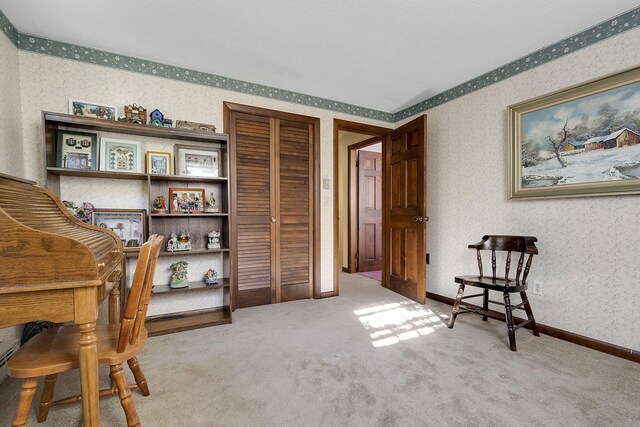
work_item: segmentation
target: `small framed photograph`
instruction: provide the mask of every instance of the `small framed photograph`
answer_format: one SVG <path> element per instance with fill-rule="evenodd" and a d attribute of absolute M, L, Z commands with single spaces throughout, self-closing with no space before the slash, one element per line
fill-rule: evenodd
<path fill-rule="evenodd" d="M 205 188 L 169 188 L 170 210 L 170 214 L 176 214 L 183 213 L 187 214 L 192 213 L 204 213 L 205 207 Z"/>
<path fill-rule="evenodd" d="M 91 102 L 73 100 L 69 100 L 69 114 L 79 116 L 109 120 L 117 120 L 117 106 L 104 105 Z"/>
<path fill-rule="evenodd" d="M 59 130 L 57 134 L 57 167 L 71 169 L 97 170 L 97 134 L 64 130 Z"/>
<path fill-rule="evenodd" d="M 211 177 L 219 177 L 220 149 L 209 148 L 198 146 L 176 145 L 175 149 L 176 167 L 177 175 L 186 176 Z"/>
<path fill-rule="evenodd" d="M 172 175 L 172 154 L 169 152 L 164 152 L 146 151 L 146 173 L 151 174 L 155 174 Z"/>
<path fill-rule="evenodd" d="M 140 148 L 140 142 L 137 141 L 123 140 L 102 137 L 101 143 L 100 170 L 115 172 L 130 172 L 141 173 Z"/>
<path fill-rule="evenodd" d="M 95 208 L 91 217 L 92 224 L 109 229 L 119 236 L 122 241 L 123 247 L 131 249 L 134 248 L 140 248 L 146 239 L 146 210 L 130 209 L 115 209 Z"/>

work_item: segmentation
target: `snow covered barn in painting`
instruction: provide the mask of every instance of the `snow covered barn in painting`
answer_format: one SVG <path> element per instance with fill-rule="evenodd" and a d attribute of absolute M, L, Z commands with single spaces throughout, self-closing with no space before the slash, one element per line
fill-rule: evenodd
<path fill-rule="evenodd" d="M 623 128 L 606 136 L 594 137 L 586 141 L 585 146 L 585 151 L 591 151 L 601 149 L 620 148 L 620 147 L 636 145 L 640 142 L 640 135 L 628 128 Z"/>
<path fill-rule="evenodd" d="M 573 141 L 568 143 L 559 150 L 562 152 L 567 152 L 571 151 L 584 149 L 587 142 L 575 141 Z"/>
<path fill-rule="evenodd" d="M 624 128 L 613 133 L 609 135 L 605 143 L 605 148 L 609 148 L 608 145 L 611 144 L 611 148 L 629 146 L 638 144 L 639 140 L 639 134 L 627 128 Z"/>

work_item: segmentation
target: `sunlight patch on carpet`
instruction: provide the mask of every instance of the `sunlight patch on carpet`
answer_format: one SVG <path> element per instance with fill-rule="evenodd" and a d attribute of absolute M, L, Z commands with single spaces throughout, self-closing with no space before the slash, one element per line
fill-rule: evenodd
<path fill-rule="evenodd" d="M 415 303 L 407 301 L 408 302 L 383 304 L 376 306 L 363 308 L 353 311 L 370 335 L 373 347 L 383 347 L 393 345 L 399 342 L 426 336 L 446 326 L 444 321 L 447 317 Z"/>

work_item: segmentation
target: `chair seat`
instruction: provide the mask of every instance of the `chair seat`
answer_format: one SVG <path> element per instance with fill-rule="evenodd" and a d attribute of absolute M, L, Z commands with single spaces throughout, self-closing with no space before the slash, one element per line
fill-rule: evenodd
<path fill-rule="evenodd" d="M 499 278 L 494 279 L 490 277 L 484 277 L 467 275 L 469 276 L 455 276 L 455 282 L 467 286 L 473 286 L 503 292 L 508 292 L 510 293 L 526 291 L 528 287 L 526 283 L 511 279 Z"/>
<path fill-rule="evenodd" d="M 67 325 L 53 328 L 35 336 L 21 347 L 10 359 L 8 365 L 9 375 L 15 378 L 30 378 L 65 372 L 79 368 L 79 362 L 78 358 L 80 333 L 76 325 Z M 117 365 L 132 358 L 142 350 L 147 338 L 147 330 L 143 327 L 140 337 L 133 345 L 128 345 L 124 352 L 120 353 L 116 351 L 120 330 L 120 324 L 110 324 L 108 325 L 97 325 L 95 331 L 97 339 L 97 346 L 98 364 L 103 365 Z"/>

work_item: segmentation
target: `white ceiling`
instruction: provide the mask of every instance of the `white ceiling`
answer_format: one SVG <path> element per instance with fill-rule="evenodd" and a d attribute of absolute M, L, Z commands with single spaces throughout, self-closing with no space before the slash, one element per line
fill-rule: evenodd
<path fill-rule="evenodd" d="M 637 0 L 491 0 L 234 0 L 161 0 L 147 1 L 113 0 L 98 2 L 82 0 L 0 0 L 0 8 L 20 31 L 52 39 L 174 65 L 390 112 L 395 112 L 637 6 Z"/>

